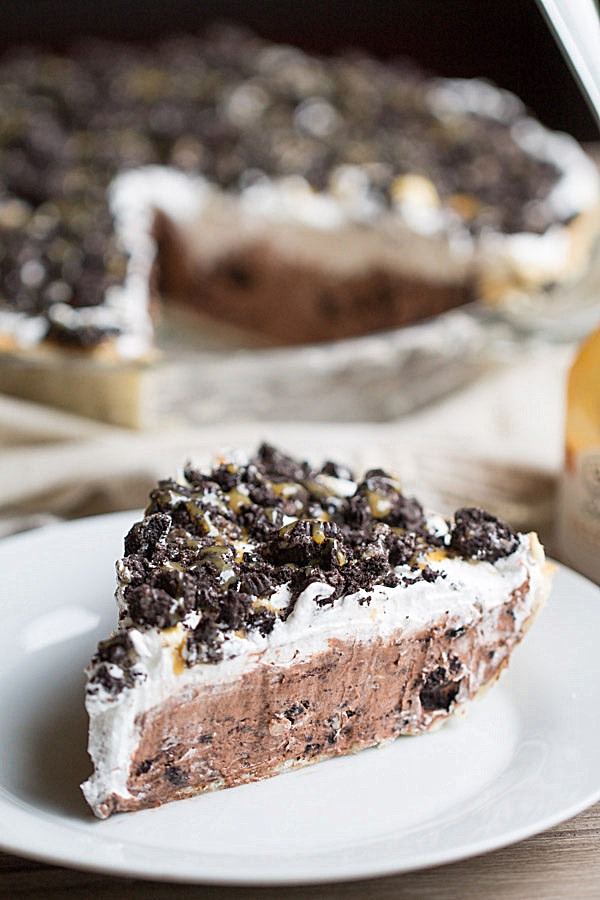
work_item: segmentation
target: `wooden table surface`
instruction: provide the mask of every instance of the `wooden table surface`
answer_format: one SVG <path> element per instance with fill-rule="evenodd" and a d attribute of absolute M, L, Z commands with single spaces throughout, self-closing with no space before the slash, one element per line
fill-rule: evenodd
<path fill-rule="evenodd" d="M 245 900 L 249 898 L 268 900 L 283 897 L 293 900 L 314 900 L 318 898 L 347 898 L 351 900 L 388 900 L 400 898 L 415 900 L 465 900 L 484 897 L 493 900 L 520 900 L 525 897 L 540 900 L 579 900 L 583 898 L 600 898 L 600 803 L 570 820 L 513 846 L 465 861 L 428 870 L 361 882 L 295 888 L 233 888 L 149 882 L 64 869 L 0 853 L 0 898 L 66 898 L 70 900 L 154 900 L 192 898 L 211 900 Z"/>

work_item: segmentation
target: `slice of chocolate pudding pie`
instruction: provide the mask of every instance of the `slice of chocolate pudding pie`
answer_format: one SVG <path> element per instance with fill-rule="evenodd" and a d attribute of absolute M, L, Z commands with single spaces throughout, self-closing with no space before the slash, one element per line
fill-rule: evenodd
<path fill-rule="evenodd" d="M 181 479 L 161 481 L 152 492 L 146 514 L 125 537 L 125 556 L 117 563 L 119 624 L 113 635 L 101 643 L 88 669 L 87 708 L 90 718 L 89 750 L 95 769 L 82 791 L 97 817 L 154 806 L 198 793 L 261 779 L 289 769 L 432 729 L 458 711 L 496 679 L 546 599 L 550 583 L 543 550 L 535 534 L 521 534 L 478 508 L 459 509 L 451 520 L 426 512 L 417 500 L 404 494 L 396 477 L 376 468 L 357 481 L 348 469 L 330 462 L 318 469 L 263 444 L 253 458 L 223 458 L 211 472 L 187 466 Z"/>

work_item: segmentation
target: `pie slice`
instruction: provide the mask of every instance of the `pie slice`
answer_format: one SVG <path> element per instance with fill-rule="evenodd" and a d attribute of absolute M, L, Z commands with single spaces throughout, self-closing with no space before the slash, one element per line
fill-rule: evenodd
<path fill-rule="evenodd" d="M 537 535 L 516 533 L 506 524 L 476 507 L 459 509 L 451 520 L 426 512 L 415 498 L 405 495 L 396 477 L 376 468 L 359 480 L 345 467 L 329 462 L 319 469 L 293 459 L 267 444 L 251 458 L 226 457 L 207 473 L 188 465 L 180 479 L 161 481 L 152 492 L 146 513 L 125 538 L 125 556 L 117 563 L 119 624 L 112 636 L 100 643 L 89 667 L 86 704 L 90 719 L 89 750 L 95 769 L 82 791 L 97 817 L 161 805 L 168 801 L 268 777 L 286 770 L 430 730 L 457 713 L 498 676 L 549 594 L 549 573 Z"/>

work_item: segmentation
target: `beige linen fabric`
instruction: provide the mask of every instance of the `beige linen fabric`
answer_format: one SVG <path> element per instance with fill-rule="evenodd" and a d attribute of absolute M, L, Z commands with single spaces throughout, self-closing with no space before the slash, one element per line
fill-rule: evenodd
<path fill-rule="evenodd" d="M 176 473 L 188 459 L 200 463 L 211 460 L 215 453 L 230 448 L 252 449 L 261 439 L 278 444 L 289 451 L 318 461 L 329 458 L 343 460 L 360 469 L 376 465 L 399 471 L 407 490 L 416 491 L 429 503 L 448 513 L 461 504 L 483 505 L 522 528 L 536 527 L 550 541 L 556 482 L 561 467 L 565 380 L 573 350 L 570 346 L 542 344 L 517 354 L 509 350 L 505 360 L 497 360 L 479 379 L 448 397 L 397 421 L 382 424 L 344 423 L 256 422 L 177 429 L 164 432 L 129 432 L 0 395 L 0 534 L 4 535 L 47 522 L 143 506 L 150 486 L 159 478 Z"/>

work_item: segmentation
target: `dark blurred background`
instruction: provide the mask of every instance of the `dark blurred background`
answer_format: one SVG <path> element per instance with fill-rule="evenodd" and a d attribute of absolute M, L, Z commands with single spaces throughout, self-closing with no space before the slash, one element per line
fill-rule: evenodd
<path fill-rule="evenodd" d="M 453 76 L 484 76 L 517 93 L 547 126 L 569 131 L 582 141 L 598 140 L 599 134 L 582 96 L 534 0 L 346 0 L 153 0 L 4 0 L 0 4 L 0 49 L 16 43 L 31 42 L 63 49 L 74 36 L 87 34 L 140 41 L 183 31 L 198 31 L 215 19 L 244 23 L 266 38 L 288 42 L 316 52 L 327 53 L 351 46 L 365 48 L 381 58 L 407 54 L 435 73 Z"/>

